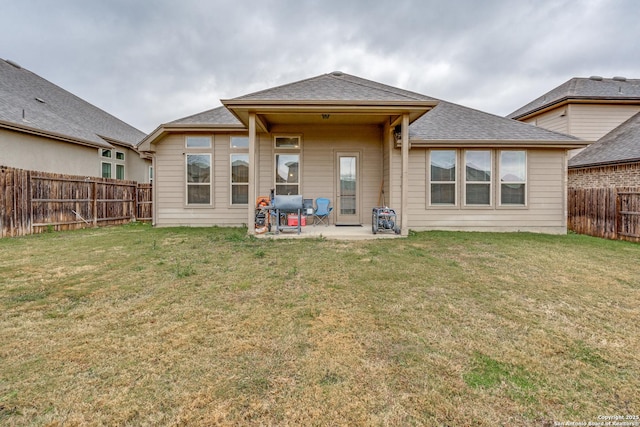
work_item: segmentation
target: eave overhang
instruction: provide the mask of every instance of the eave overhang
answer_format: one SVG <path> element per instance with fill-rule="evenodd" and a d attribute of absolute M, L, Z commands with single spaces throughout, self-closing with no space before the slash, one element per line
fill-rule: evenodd
<path fill-rule="evenodd" d="M 522 121 L 527 120 L 551 110 L 565 106 L 569 104 L 596 104 L 619 105 L 640 105 L 640 98 L 628 98 L 624 99 L 611 97 L 563 97 L 541 106 L 537 108 L 510 118 L 514 120 Z"/>
<path fill-rule="evenodd" d="M 240 124 L 235 125 L 223 124 L 179 124 L 170 123 L 166 124 L 162 124 L 140 141 L 136 147 L 139 152 L 155 152 L 154 144 L 169 134 L 174 133 L 182 133 L 186 132 L 190 133 L 207 132 L 246 132 L 247 128 Z"/>
<path fill-rule="evenodd" d="M 96 148 L 114 148 L 106 139 L 104 143 L 100 143 L 83 139 L 71 137 L 70 136 L 50 131 L 48 131 L 11 122 L 0 120 L 0 128 L 4 128 L 10 130 L 48 138 L 84 146 Z"/>
<path fill-rule="evenodd" d="M 270 128 L 275 124 L 298 123 L 314 123 L 339 124 L 360 123 L 387 124 L 394 126 L 400 122 L 403 115 L 408 114 L 411 123 L 429 111 L 437 105 L 439 101 L 346 101 L 298 100 L 294 101 L 270 100 L 238 100 L 233 99 L 220 101 L 228 110 L 247 127 L 250 114 L 255 114 L 258 129 L 264 132 L 270 132 Z"/>
<path fill-rule="evenodd" d="M 574 149 L 586 147 L 590 143 L 580 140 L 560 140 L 556 141 L 538 140 L 430 140 L 410 139 L 410 147 L 413 148 L 535 148 Z M 395 147 L 401 147 L 400 141 L 398 141 Z"/>

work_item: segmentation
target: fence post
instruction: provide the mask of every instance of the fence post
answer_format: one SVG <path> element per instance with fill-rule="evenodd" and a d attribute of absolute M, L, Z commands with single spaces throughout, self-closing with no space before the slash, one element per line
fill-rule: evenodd
<path fill-rule="evenodd" d="M 97 227 L 98 220 L 97 203 L 97 182 L 94 180 L 92 183 L 92 200 L 93 222 L 93 227 Z"/>

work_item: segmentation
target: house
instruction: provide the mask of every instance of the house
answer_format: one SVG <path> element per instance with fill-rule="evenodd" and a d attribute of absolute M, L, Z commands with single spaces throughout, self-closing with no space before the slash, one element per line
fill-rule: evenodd
<path fill-rule="evenodd" d="M 567 150 L 585 146 L 577 138 L 339 72 L 334 72 L 223 101 L 223 106 L 161 125 L 138 144 L 138 150 L 152 155 L 154 171 L 154 223 L 158 226 L 238 226 L 247 225 L 250 233 L 254 233 L 255 203 L 258 196 L 268 196 L 272 188 L 276 194 L 299 194 L 307 198 L 329 197 L 334 207 L 331 222 L 338 225 L 371 225 L 372 207 L 387 205 L 397 210 L 402 235 L 411 230 L 432 230 L 529 231 L 561 234 L 566 232 L 566 171 Z"/>
<path fill-rule="evenodd" d="M 640 187 L 640 111 L 597 141 L 569 160 L 569 188 L 602 188 L 625 187 Z"/>
<path fill-rule="evenodd" d="M 150 182 L 151 160 L 141 156 L 135 145 L 145 137 L 144 133 L 13 62 L 0 59 L 0 166 L 54 173 L 133 180 L 140 182 Z"/>
<path fill-rule="evenodd" d="M 605 78 L 598 76 L 594 76 L 587 78 L 573 78 L 548 92 L 507 116 L 509 118 L 532 124 L 547 129 L 575 136 L 589 142 L 594 142 L 640 111 L 640 79 L 629 79 L 622 77 Z"/>

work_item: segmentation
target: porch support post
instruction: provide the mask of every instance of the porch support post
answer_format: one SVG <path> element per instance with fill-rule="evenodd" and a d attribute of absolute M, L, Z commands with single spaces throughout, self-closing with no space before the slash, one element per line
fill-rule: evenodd
<path fill-rule="evenodd" d="M 401 235 L 406 236 L 408 235 L 408 218 L 409 176 L 408 166 L 409 162 L 409 114 L 405 113 L 402 118 L 401 135 L 401 155 L 402 159 L 401 178 Z"/>
<path fill-rule="evenodd" d="M 248 189 L 248 203 L 247 218 L 248 234 L 253 235 L 255 234 L 255 204 L 257 196 L 256 191 L 257 186 L 255 181 L 256 179 L 256 162 L 257 158 L 256 151 L 257 146 L 256 139 L 256 114 L 250 111 L 249 116 L 249 174 L 248 178 L 249 182 Z"/>

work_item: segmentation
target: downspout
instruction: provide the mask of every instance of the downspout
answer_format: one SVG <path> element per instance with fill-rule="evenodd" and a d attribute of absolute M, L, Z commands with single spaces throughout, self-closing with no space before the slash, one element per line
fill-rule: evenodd
<path fill-rule="evenodd" d="M 401 145 L 402 166 L 401 173 L 401 236 L 408 236 L 408 217 L 409 173 L 408 169 L 409 159 L 409 114 L 405 113 L 402 118 L 401 135 L 402 140 Z"/>

